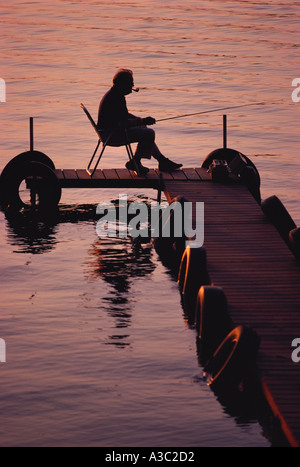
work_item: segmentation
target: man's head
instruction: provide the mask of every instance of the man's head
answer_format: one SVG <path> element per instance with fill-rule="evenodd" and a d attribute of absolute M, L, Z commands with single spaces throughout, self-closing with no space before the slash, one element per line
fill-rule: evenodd
<path fill-rule="evenodd" d="M 132 89 L 134 86 L 133 72 L 131 70 L 125 69 L 120 69 L 115 75 L 113 79 L 113 84 L 125 95 L 132 93 Z"/>

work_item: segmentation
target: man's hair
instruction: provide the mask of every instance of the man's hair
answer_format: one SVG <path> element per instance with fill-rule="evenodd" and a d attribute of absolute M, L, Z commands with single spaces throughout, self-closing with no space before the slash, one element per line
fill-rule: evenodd
<path fill-rule="evenodd" d="M 128 80 L 133 78 L 133 73 L 131 70 L 127 69 L 120 69 L 115 75 L 113 79 L 113 84 L 117 86 L 120 85 L 124 84 L 123 83 L 128 81 Z"/>

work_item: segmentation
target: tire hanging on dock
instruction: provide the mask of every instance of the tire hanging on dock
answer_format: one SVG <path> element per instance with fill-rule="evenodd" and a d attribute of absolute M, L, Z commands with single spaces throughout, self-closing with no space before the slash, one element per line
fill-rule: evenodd
<path fill-rule="evenodd" d="M 32 178 L 31 183 L 34 183 L 34 187 L 32 187 L 38 196 L 40 208 L 50 208 L 57 207 L 61 197 L 61 188 L 55 172 L 49 166 L 39 162 L 33 162 L 31 161 L 24 164 L 14 166 L 13 170 L 11 166 L 8 170 L 4 170 L 1 176 L 1 185 L 3 189 L 1 192 L 1 204 L 5 209 L 9 208 L 18 211 L 27 205 L 22 200 L 19 192 L 21 183 L 25 180 Z"/>
<path fill-rule="evenodd" d="M 298 228 L 291 230 L 289 233 L 289 240 L 292 252 L 293 252 L 297 260 L 300 262 L 300 228 Z"/>
<path fill-rule="evenodd" d="M 160 257 L 162 263 L 178 274 L 179 269 L 181 262 L 182 256 L 184 253 L 188 239 L 185 235 L 184 230 L 184 216 L 182 216 L 182 222 L 181 229 L 182 235 L 177 237 L 175 234 L 174 212 L 173 209 L 167 219 L 165 220 L 163 215 L 160 216 L 159 224 L 160 222 L 159 230 L 161 233 L 160 237 L 154 239 L 154 246 L 157 253 Z M 179 196 L 172 200 L 170 204 L 176 203 L 180 203 L 184 210 L 184 203 L 188 201 L 183 196 Z"/>
<path fill-rule="evenodd" d="M 185 250 L 182 258 L 178 277 L 178 281 L 182 296 L 183 306 L 186 313 L 191 324 L 194 324 L 197 299 L 198 292 L 201 286 L 210 284 L 210 278 L 207 269 L 207 259 L 205 247 L 195 248 L 188 246 Z"/>
<path fill-rule="evenodd" d="M 275 227 L 281 236 L 290 248 L 289 233 L 293 230 L 297 228 L 295 223 L 292 218 L 283 204 L 277 196 L 271 196 L 262 202 L 261 206 L 264 213 L 269 220 Z"/>
<path fill-rule="evenodd" d="M 23 168 L 31 162 L 37 162 L 42 164 L 48 167 L 53 170 L 55 170 L 55 166 L 52 160 L 48 156 L 43 153 L 39 151 L 28 151 L 22 153 L 10 160 L 3 170 L 0 176 L 0 204 L 5 210 L 8 204 L 7 203 L 7 197 L 6 193 L 10 188 L 11 181 L 15 179 L 19 175 Z"/>
<path fill-rule="evenodd" d="M 260 205 L 261 201 L 261 196 L 260 191 L 261 181 L 259 173 L 255 165 L 248 157 L 241 153 L 235 150 L 227 148 L 221 148 L 211 152 L 202 163 L 202 168 L 208 169 L 214 160 L 224 160 L 227 162 L 232 173 L 241 179 L 241 181 L 245 184 L 252 195 Z"/>
<path fill-rule="evenodd" d="M 2 173 L 1 176 L 4 175 L 8 171 L 12 172 L 21 167 L 25 165 L 29 162 L 39 162 L 49 167 L 53 170 L 55 170 L 55 166 L 52 160 L 45 154 L 39 151 L 29 151 L 22 153 L 15 157 L 7 164 Z"/>
<path fill-rule="evenodd" d="M 260 341 L 256 333 L 250 328 L 242 326 L 238 326 L 232 330 L 222 342 L 215 352 L 210 360 L 204 369 L 204 377 L 206 378 L 208 386 L 217 393 L 219 392 L 230 391 L 238 387 L 246 376 L 252 370 L 255 363 Z"/>
<path fill-rule="evenodd" d="M 227 299 L 222 288 L 214 286 L 202 286 L 199 291 L 197 301 L 195 319 L 195 323 L 198 334 L 198 348 L 201 364 L 205 365 L 223 340 L 233 327 L 228 312 L 228 308 Z"/>
<path fill-rule="evenodd" d="M 233 170 L 239 174 L 238 170 L 242 171 L 240 170 L 244 167 L 241 165 L 239 165 L 241 162 L 248 166 L 254 168 L 257 176 L 257 180 L 259 187 L 261 184 L 260 175 L 254 163 L 246 156 L 238 151 L 228 148 L 220 148 L 211 152 L 202 163 L 202 168 L 209 168 L 210 164 L 212 163 L 214 159 L 221 160 L 226 160 L 229 166 L 235 159 L 235 163 L 233 166 Z"/>

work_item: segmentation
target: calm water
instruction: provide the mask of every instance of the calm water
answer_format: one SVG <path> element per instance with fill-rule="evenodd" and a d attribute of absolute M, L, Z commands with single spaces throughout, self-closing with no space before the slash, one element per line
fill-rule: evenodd
<path fill-rule="evenodd" d="M 10 222 L 0 213 L 1 291 L 0 337 L 7 343 L 7 364 L 1 365 L 0 400 L 1 421 L 0 445 L 186 446 L 270 446 L 254 416 L 244 417 L 219 402 L 201 379 L 202 371 L 198 363 L 194 333 L 185 322 L 176 283 L 150 244 L 134 245 L 128 240 L 101 241 L 97 238 L 94 219 L 95 203 L 119 197 L 115 191 L 66 191 L 62 199 L 63 207 L 60 221 L 51 224 L 23 218 Z M 0 103 L 1 144 L 0 170 L 12 157 L 28 149 L 28 117 L 35 116 L 35 148 L 48 154 L 59 168 L 84 168 L 96 143 L 93 131 L 78 105 L 83 102 L 95 116 L 99 100 L 110 86 L 112 75 L 120 66 L 135 70 L 135 82 L 142 92 L 127 97 L 131 113 L 159 118 L 261 101 L 263 105 L 228 111 L 229 145 L 251 157 L 261 172 L 263 198 L 276 193 L 289 209 L 296 223 L 300 224 L 299 191 L 299 105 L 291 102 L 292 80 L 299 75 L 299 1 L 200 1 L 154 0 L 78 1 L 54 0 L 50 2 L 15 0 L 0 7 L 1 41 L 1 76 L 7 83 L 7 104 Z M 200 166 L 205 156 L 222 144 L 222 112 L 157 124 L 157 141 L 164 153 L 187 166 Z M 107 149 L 101 167 L 122 167 L 126 161 L 123 149 Z M 155 197 L 153 192 L 128 193 L 132 196 Z"/>

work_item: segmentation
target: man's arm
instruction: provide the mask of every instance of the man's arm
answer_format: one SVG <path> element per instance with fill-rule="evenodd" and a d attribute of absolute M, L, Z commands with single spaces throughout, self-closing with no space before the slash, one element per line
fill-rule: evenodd
<path fill-rule="evenodd" d="M 132 127 L 141 126 L 146 126 L 153 125 L 157 122 L 156 121 L 153 117 L 140 118 L 135 116 L 131 114 L 128 115 L 129 118 L 127 119 L 126 126 L 130 128 Z"/>

